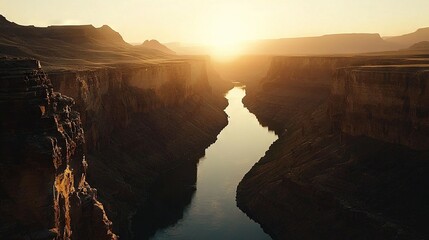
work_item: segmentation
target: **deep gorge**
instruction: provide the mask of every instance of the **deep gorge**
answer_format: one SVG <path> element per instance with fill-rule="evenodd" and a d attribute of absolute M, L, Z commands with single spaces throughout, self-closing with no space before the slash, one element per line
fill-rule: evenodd
<path fill-rule="evenodd" d="M 3 111 L 0 117 L 0 239 L 139 239 L 191 238 L 236 239 L 427 239 L 429 234 L 426 224 L 429 213 L 429 177 L 429 56 L 426 41 L 398 51 L 352 54 L 367 45 L 372 49 L 393 50 L 414 39 L 423 39 L 429 28 L 393 38 L 398 44 L 386 41 L 377 34 L 357 34 L 333 35 L 304 39 L 304 54 L 311 46 L 319 55 L 331 47 L 342 55 L 292 56 L 255 55 L 238 57 L 235 62 L 215 63 L 207 56 L 179 55 L 154 39 L 137 46 L 125 42 L 120 34 L 108 26 L 96 27 L 91 25 L 38 27 L 17 25 L 0 15 L 0 106 Z M 274 52 L 289 41 L 280 39 L 255 45 Z M 236 87 L 231 82 L 242 82 L 247 88 Z M 381 49 L 370 43 L 381 43 Z M 303 39 L 291 39 L 298 44 Z"/>

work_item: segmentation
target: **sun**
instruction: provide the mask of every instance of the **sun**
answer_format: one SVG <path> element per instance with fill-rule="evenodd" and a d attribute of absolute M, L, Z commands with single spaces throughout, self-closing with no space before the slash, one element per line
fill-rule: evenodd
<path fill-rule="evenodd" d="M 244 40 L 248 34 L 249 28 L 248 24 L 246 24 L 244 18 L 240 15 L 240 11 L 235 11 L 235 8 L 231 7 L 222 10 L 212 21 L 210 27 L 207 28 L 208 34 L 210 37 L 211 55 L 217 58 L 230 58 L 239 55 L 242 51 L 243 47 L 242 45 Z"/>

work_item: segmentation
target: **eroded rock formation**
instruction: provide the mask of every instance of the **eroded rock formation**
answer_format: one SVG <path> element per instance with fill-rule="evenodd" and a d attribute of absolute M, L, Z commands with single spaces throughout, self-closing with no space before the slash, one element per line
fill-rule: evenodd
<path fill-rule="evenodd" d="M 72 110 L 74 100 L 57 92 L 53 92 L 52 84 L 41 69 L 39 61 L 24 59 L 2 59 L 0 63 L 1 105 L 3 112 L 1 116 L 1 157 L 0 178 L 1 200 L 0 209 L 0 238 L 8 239 L 116 239 L 116 235 L 111 232 L 111 223 L 105 213 L 103 206 L 97 199 L 97 189 L 91 188 L 86 179 L 86 173 L 88 165 L 84 153 L 84 147 L 85 139 L 79 113 Z"/>
<path fill-rule="evenodd" d="M 246 175 L 237 188 L 237 202 L 239 207 L 261 224 L 272 237 L 278 239 L 426 239 L 429 234 L 423 223 L 429 214 L 427 189 L 429 185 L 427 174 L 429 170 L 428 125 L 428 63 L 424 54 L 419 56 L 392 55 L 388 56 L 325 57 L 279 57 L 274 59 L 267 75 L 258 86 L 247 89 L 245 104 L 257 116 L 260 121 L 276 131 L 279 137 L 267 153 Z"/>
<path fill-rule="evenodd" d="M 47 73 L 56 89 L 74 98 L 81 117 L 85 132 L 88 162 L 92 165 L 88 173 L 91 184 L 101 191 L 99 196 L 114 223 L 113 228 L 123 238 L 130 238 L 129 222 L 137 208 L 144 208 L 147 196 L 159 177 L 185 164 L 195 167 L 198 160 L 204 153 L 204 149 L 216 140 L 216 136 L 227 123 L 227 118 L 223 110 L 228 103 L 220 91 L 212 91 L 210 83 L 206 59 L 185 59 L 158 63 L 127 64 L 79 71 L 74 70 L 60 71 L 53 70 Z"/>

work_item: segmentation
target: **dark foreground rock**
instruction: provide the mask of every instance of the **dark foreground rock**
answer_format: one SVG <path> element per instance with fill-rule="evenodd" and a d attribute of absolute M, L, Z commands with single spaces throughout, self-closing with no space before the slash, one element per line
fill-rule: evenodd
<path fill-rule="evenodd" d="M 429 144 L 429 84 L 428 65 L 425 55 L 411 57 L 403 56 L 318 57 L 279 57 L 274 59 L 270 70 L 258 86 L 248 89 L 245 104 L 258 118 L 261 122 L 277 132 L 279 137 L 266 154 L 246 175 L 239 185 L 237 191 L 237 205 L 260 224 L 274 239 L 428 239 L 429 233 L 425 223 L 429 214 L 429 192 Z"/>
<path fill-rule="evenodd" d="M 91 188 L 86 179 L 88 166 L 84 153 L 84 147 L 85 139 L 79 113 L 71 109 L 75 100 L 57 92 L 53 92 L 52 84 L 43 72 L 38 61 L 25 59 L 0 59 L 0 103 L 2 111 L 1 118 L 1 138 L 0 187 L 1 191 L 0 200 L 0 239 L 116 239 L 116 235 L 111 231 L 111 223 L 105 213 L 103 206 L 97 199 L 97 189 Z"/>

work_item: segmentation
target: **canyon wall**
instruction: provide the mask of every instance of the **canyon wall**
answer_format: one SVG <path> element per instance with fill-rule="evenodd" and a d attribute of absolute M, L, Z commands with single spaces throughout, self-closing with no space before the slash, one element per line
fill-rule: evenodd
<path fill-rule="evenodd" d="M 228 104 L 221 91 L 212 91 L 209 81 L 210 76 L 205 59 L 187 59 L 154 63 L 129 64 L 78 71 L 71 70 L 47 72 L 57 90 L 74 98 L 76 102 L 76 108 L 80 111 L 87 144 L 87 160 L 92 167 L 88 169 L 88 178 L 99 191 L 99 197 L 104 203 L 106 211 L 113 222 L 113 229 L 123 238 L 131 238 L 130 222 L 136 209 L 144 208 L 149 193 L 161 176 L 185 164 L 194 166 L 203 155 L 205 148 L 215 141 L 218 133 L 227 123 L 227 118 L 223 110 Z"/>
<path fill-rule="evenodd" d="M 111 232 L 111 223 L 105 213 L 103 206 L 97 199 L 97 189 L 91 188 L 86 179 L 86 173 L 88 165 L 83 150 L 85 139 L 79 113 L 72 110 L 74 100 L 57 92 L 53 92 L 52 84 L 43 72 L 38 61 L 34 60 L 3 59 L 0 63 L 0 79 L 1 89 L 0 102 L 3 112 L 1 116 L 1 149 L 0 186 L 1 192 L 0 217 L 0 239 L 116 239 L 116 235 Z"/>
<path fill-rule="evenodd" d="M 429 72 L 428 67 L 411 65 L 413 66 L 384 66 L 351 67 L 338 70 L 331 89 L 330 116 L 332 120 L 342 132 L 354 136 L 364 135 L 384 141 L 404 145 L 414 149 L 424 150 L 429 148 Z"/>
<path fill-rule="evenodd" d="M 424 224 L 429 214 L 427 189 L 429 185 L 427 174 L 429 170 L 428 123 L 428 60 L 423 56 L 389 56 L 322 57 L 275 57 L 267 75 L 258 85 L 247 88 L 247 95 L 243 102 L 258 118 L 261 123 L 276 131 L 279 137 L 266 154 L 246 175 L 237 188 L 237 205 L 261 225 L 274 239 L 426 239 L 429 234 Z"/>
<path fill-rule="evenodd" d="M 185 101 L 192 100 L 211 94 L 204 61 L 193 61 L 186 61 L 157 64 L 125 65 L 124 66 L 77 71 L 73 70 L 56 72 L 51 70 L 48 74 L 55 88 L 61 92 L 76 99 L 76 106 L 82 113 L 82 120 L 85 125 L 87 146 L 90 151 L 108 143 L 114 129 L 127 127 L 135 114 L 146 112 L 160 108 L 171 107 L 183 105 Z"/>

